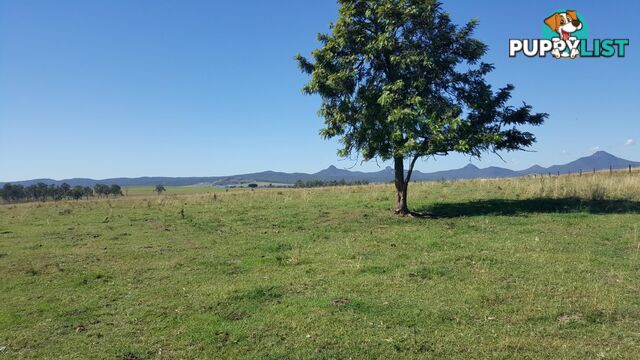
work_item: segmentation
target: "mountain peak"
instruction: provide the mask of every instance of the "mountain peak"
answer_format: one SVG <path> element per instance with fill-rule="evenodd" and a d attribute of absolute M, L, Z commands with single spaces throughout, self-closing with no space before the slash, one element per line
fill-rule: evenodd
<path fill-rule="evenodd" d="M 349 171 L 344 169 L 340 169 L 333 165 L 331 165 L 325 169 L 321 170 L 320 171 L 316 173 L 316 175 L 331 176 L 336 176 L 343 175 L 349 173 Z"/>
<path fill-rule="evenodd" d="M 601 150 L 595 152 L 590 156 L 595 157 L 614 157 L 613 155 L 605 151 Z"/>
<path fill-rule="evenodd" d="M 526 171 L 532 171 L 545 170 L 545 168 L 537 164 L 535 164 L 525 170 Z"/>
<path fill-rule="evenodd" d="M 478 169 L 478 167 L 471 163 L 467 164 L 464 168 L 465 169 Z"/>

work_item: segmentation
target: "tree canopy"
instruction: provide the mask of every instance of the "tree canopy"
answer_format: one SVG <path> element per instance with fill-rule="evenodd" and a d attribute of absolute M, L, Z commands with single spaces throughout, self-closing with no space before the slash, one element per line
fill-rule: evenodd
<path fill-rule="evenodd" d="M 394 161 L 398 196 L 397 213 L 407 214 L 406 193 L 415 161 L 420 157 L 443 155 L 456 152 L 478 157 L 487 152 L 523 150 L 535 143 L 535 136 L 517 126 L 542 124 L 547 116 L 543 113 L 533 113 L 532 107 L 524 103 L 517 107 L 509 105 L 513 85 L 507 85 L 495 91 L 484 77 L 494 69 L 493 65 L 480 61 L 487 51 L 487 45 L 472 37 L 478 20 L 472 20 L 462 26 L 454 24 L 439 2 L 434 0 L 339 0 L 340 7 L 338 21 L 330 26 L 331 33 L 317 35 L 322 47 L 312 51 L 311 60 L 297 54 L 298 66 L 311 77 L 302 90 L 307 94 L 321 95 L 322 103 L 319 112 L 326 124 L 319 134 L 326 138 L 340 137 L 341 145 L 338 154 L 345 157 L 356 155 L 365 161 L 377 158 Z M 409 160 L 409 170 L 405 175 L 404 160 Z"/>
<path fill-rule="evenodd" d="M 78 200 L 83 197 L 88 198 L 94 196 L 94 189 L 88 186 L 84 186 L 77 185 L 73 187 L 66 183 L 62 183 L 59 187 L 55 184 L 48 185 L 39 181 L 38 183 L 26 186 L 19 184 L 5 183 L 0 190 L 0 198 L 6 202 L 27 201 L 45 201 L 49 199 L 54 200 L 73 199 Z M 108 196 L 113 195 L 117 196 L 122 195 L 121 187 L 117 185 L 111 187 L 103 184 L 95 184 L 95 194 Z"/>

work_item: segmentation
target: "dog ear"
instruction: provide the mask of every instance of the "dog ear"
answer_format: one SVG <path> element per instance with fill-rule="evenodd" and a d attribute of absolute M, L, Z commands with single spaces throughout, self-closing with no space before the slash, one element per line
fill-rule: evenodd
<path fill-rule="evenodd" d="M 547 25 L 555 32 L 557 31 L 560 23 L 560 15 L 557 13 L 555 13 L 544 20 L 545 24 Z"/>
<path fill-rule="evenodd" d="M 575 10 L 567 10 L 566 13 L 569 16 L 570 20 L 578 20 L 577 13 Z"/>

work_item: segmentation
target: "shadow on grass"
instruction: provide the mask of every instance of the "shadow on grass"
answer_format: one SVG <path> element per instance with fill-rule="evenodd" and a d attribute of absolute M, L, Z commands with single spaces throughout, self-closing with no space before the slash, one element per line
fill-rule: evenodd
<path fill-rule="evenodd" d="M 534 198 L 532 199 L 493 199 L 454 203 L 438 203 L 417 209 L 421 213 L 427 213 L 436 218 L 450 218 L 468 216 L 499 215 L 497 216 L 522 215 L 533 213 L 561 213 L 584 212 L 594 214 L 611 214 L 640 213 L 640 202 L 627 200 L 587 200 L 576 198 Z"/>

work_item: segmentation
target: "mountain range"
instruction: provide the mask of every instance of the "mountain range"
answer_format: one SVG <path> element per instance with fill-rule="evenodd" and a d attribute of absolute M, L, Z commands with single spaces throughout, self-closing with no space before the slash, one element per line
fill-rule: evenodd
<path fill-rule="evenodd" d="M 92 186 L 98 183 L 110 185 L 117 184 L 124 186 L 137 186 L 162 184 L 168 186 L 183 186 L 205 184 L 215 186 L 227 186 L 257 182 L 279 184 L 292 184 L 299 180 L 306 181 L 316 180 L 329 181 L 337 181 L 344 180 L 348 182 L 358 181 L 385 182 L 393 180 L 394 172 L 391 166 L 376 172 L 362 172 L 336 168 L 334 165 L 313 174 L 303 173 L 290 173 L 270 171 L 228 176 L 198 177 L 158 177 L 114 178 L 98 180 L 83 178 L 76 178 L 59 180 L 47 179 L 36 179 L 11 182 L 13 184 L 21 184 L 26 186 L 40 182 L 59 185 L 66 182 L 71 185 Z M 554 165 L 546 168 L 536 165 L 523 170 L 511 170 L 506 168 L 496 167 L 477 168 L 473 163 L 457 169 L 426 173 L 415 171 L 412 176 L 413 181 L 425 181 L 447 179 L 502 178 L 524 176 L 534 174 L 547 174 L 587 172 L 608 169 L 621 169 L 629 166 L 640 167 L 640 162 L 631 161 L 619 158 L 604 151 L 598 151 L 590 156 L 584 157 L 563 165 Z M 0 182 L 0 187 L 5 183 Z"/>

